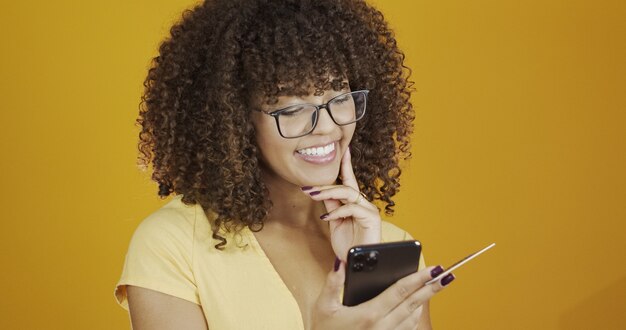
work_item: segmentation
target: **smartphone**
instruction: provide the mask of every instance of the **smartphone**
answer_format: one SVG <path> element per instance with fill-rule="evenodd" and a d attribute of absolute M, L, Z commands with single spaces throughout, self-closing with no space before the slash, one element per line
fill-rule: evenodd
<path fill-rule="evenodd" d="M 418 240 L 405 241 L 376 244 L 356 246 L 350 249 L 348 253 L 346 267 L 346 276 L 344 285 L 343 304 L 347 306 L 354 306 L 374 298 L 398 280 L 418 270 L 419 260 L 421 253 L 421 245 Z"/>

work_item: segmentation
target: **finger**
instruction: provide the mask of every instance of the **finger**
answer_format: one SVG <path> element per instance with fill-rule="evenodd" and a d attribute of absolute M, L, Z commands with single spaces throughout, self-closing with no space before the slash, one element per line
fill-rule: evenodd
<path fill-rule="evenodd" d="M 315 195 L 320 191 L 331 189 L 337 187 L 337 185 L 328 185 L 324 186 L 310 186 L 300 187 L 303 192 L 311 197 Z M 331 212 L 342 205 L 341 201 L 328 199 L 323 201 L 327 212 Z M 317 200 L 322 200 L 318 198 Z"/>
<path fill-rule="evenodd" d="M 324 312 L 331 312 L 339 309 L 342 305 L 340 298 L 345 278 L 345 268 L 344 263 L 337 259 L 336 258 L 334 267 L 329 273 L 326 280 L 319 297 L 317 306 L 323 309 Z"/>
<path fill-rule="evenodd" d="M 429 311 L 429 300 L 419 307 L 407 318 L 398 325 L 396 329 L 408 329 L 415 330 L 418 326 L 426 324 L 430 324 Z"/>
<path fill-rule="evenodd" d="M 358 199 L 359 193 L 351 187 L 343 185 L 338 185 L 331 188 L 326 189 L 322 190 L 314 190 L 309 192 L 309 195 L 315 200 L 332 199 L 341 200 L 346 203 L 354 203 Z"/>
<path fill-rule="evenodd" d="M 420 288 L 426 288 L 434 293 L 437 288 L 440 284 L 438 283 L 424 287 L 424 283 L 433 278 L 431 274 L 432 270 L 436 268 L 431 266 L 409 275 L 402 278 L 373 299 L 363 304 L 372 309 L 373 310 L 378 310 L 386 315 L 394 309 Z"/>
<path fill-rule="evenodd" d="M 342 180 L 342 184 L 350 187 L 359 192 L 359 186 L 354 174 L 353 167 L 351 161 L 351 157 L 350 148 L 348 147 L 342 158 L 341 163 L 341 167 L 340 172 Z"/>
<path fill-rule="evenodd" d="M 343 205 L 336 209 L 332 211 L 321 216 L 320 219 L 326 221 L 342 220 L 345 218 L 351 217 L 357 224 L 363 228 L 369 228 L 375 225 L 380 223 L 379 215 L 371 210 L 359 205 L 353 204 L 346 204 L 348 205 Z"/>
<path fill-rule="evenodd" d="M 333 185 L 312 186 L 301 187 L 301 188 L 303 192 L 308 194 L 315 191 L 322 191 L 340 187 L 349 187 L 345 185 L 341 184 L 337 184 Z M 349 188 L 353 189 L 355 189 L 351 187 Z"/>
<path fill-rule="evenodd" d="M 446 282 L 439 281 L 438 283 L 421 287 L 410 295 L 405 299 L 384 318 L 392 324 L 396 324 L 406 322 L 410 324 L 416 324 L 419 317 L 419 313 L 418 309 L 424 305 L 428 301 L 437 293 L 441 291 L 444 287 L 444 283 L 447 285 L 453 280 L 454 276 L 452 274 L 452 279 Z"/>
<path fill-rule="evenodd" d="M 323 185 L 321 186 L 309 186 L 301 187 L 301 190 L 305 193 L 309 193 L 313 191 L 325 190 L 328 189 L 336 187 L 342 185 Z"/>
<path fill-rule="evenodd" d="M 325 199 L 327 200 L 323 200 L 324 205 L 327 212 L 331 212 L 335 210 L 343 205 L 340 201 L 331 199 Z"/>
<path fill-rule="evenodd" d="M 420 319 L 422 314 L 423 308 L 424 310 L 423 306 L 419 306 L 406 318 L 400 322 L 401 323 L 394 327 L 394 329 L 403 330 L 415 330 L 418 325 Z"/>
<path fill-rule="evenodd" d="M 308 193 L 312 199 L 319 201 L 329 199 L 339 200 L 345 204 L 351 203 L 360 205 L 372 210 L 376 210 L 378 213 L 378 208 L 366 199 L 356 190 L 348 186 L 339 185 L 325 190 L 315 190 Z"/>

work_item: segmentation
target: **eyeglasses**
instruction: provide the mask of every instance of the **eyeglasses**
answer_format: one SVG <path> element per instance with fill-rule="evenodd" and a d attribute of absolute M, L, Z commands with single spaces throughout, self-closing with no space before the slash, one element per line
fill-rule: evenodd
<path fill-rule="evenodd" d="M 339 126 L 347 125 L 355 122 L 363 118 L 366 109 L 367 97 L 369 90 L 360 90 L 339 95 L 333 98 L 326 103 L 321 105 L 305 104 L 294 105 L 281 109 L 269 112 L 257 110 L 271 116 L 275 119 L 279 133 L 283 138 L 298 138 L 310 134 L 316 127 L 321 109 L 326 109 L 333 122 Z"/>

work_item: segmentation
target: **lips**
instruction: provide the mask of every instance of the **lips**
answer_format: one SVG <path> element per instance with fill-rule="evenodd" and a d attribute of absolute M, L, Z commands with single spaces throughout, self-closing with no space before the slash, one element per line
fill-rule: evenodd
<path fill-rule="evenodd" d="M 324 146 L 316 147 L 304 148 L 296 151 L 300 154 L 307 156 L 314 156 L 323 157 L 328 155 L 335 150 L 335 143 L 333 142 L 329 144 Z"/>
<path fill-rule="evenodd" d="M 312 147 L 300 149 L 296 151 L 295 155 L 299 158 L 309 163 L 312 163 L 318 165 L 322 165 L 327 164 L 331 162 L 335 159 L 336 153 L 336 141 L 329 144 L 322 146 Z"/>

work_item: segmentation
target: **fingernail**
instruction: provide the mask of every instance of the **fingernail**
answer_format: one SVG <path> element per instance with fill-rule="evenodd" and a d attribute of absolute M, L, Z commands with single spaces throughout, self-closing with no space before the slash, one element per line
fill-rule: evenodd
<path fill-rule="evenodd" d="M 434 278 L 441 274 L 444 271 L 442 267 L 440 265 L 431 270 L 431 278 Z"/>
<path fill-rule="evenodd" d="M 336 257 L 335 259 L 334 266 L 334 271 L 337 272 L 341 263 L 340 259 Z"/>
<path fill-rule="evenodd" d="M 305 186 L 300 188 L 302 189 L 300 190 L 305 191 L 310 190 L 314 187 L 309 186 Z"/>
<path fill-rule="evenodd" d="M 320 191 L 314 191 L 309 193 L 310 196 L 314 196 L 320 194 Z"/>
<path fill-rule="evenodd" d="M 324 213 L 326 214 L 322 214 L 320 217 L 320 219 L 324 220 L 325 219 L 329 216 L 329 213 Z"/>
<path fill-rule="evenodd" d="M 446 286 L 452 282 L 455 278 L 455 276 L 451 273 L 450 273 L 441 280 L 441 284 L 442 286 Z"/>

